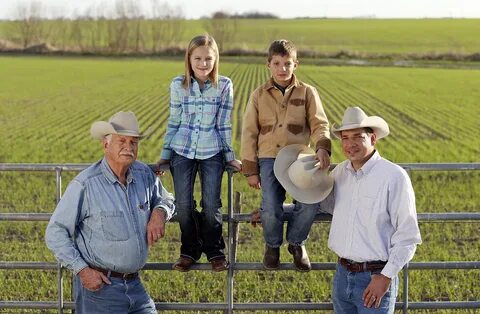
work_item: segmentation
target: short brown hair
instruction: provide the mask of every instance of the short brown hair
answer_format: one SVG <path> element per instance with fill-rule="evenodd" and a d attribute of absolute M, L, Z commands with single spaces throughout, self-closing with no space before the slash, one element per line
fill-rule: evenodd
<path fill-rule="evenodd" d="M 297 49 L 293 43 L 292 42 L 285 39 L 279 39 L 281 40 L 276 40 L 271 43 L 269 48 L 268 51 L 268 62 L 270 62 L 273 56 L 276 55 L 292 57 L 296 62 L 297 58 Z"/>

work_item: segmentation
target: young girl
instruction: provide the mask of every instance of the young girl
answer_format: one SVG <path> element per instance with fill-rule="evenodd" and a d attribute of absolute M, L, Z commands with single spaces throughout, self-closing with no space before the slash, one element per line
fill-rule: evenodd
<path fill-rule="evenodd" d="M 170 86 L 170 114 L 159 165 L 169 163 L 174 183 L 177 216 L 181 230 L 181 248 L 180 257 L 173 266 L 175 270 L 186 271 L 205 253 L 212 266 L 212 271 L 224 271 L 228 266 L 224 253 L 225 244 L 222 236 L 221 185 L 225 164 L 228 164 L 241 171 L 241 164 L 235 158 L 231 143 L 231 114 L 233 106 L 233 87 L 230 78 L 218 75 L 219 55 L 217 44 L 211 36 L 205 35 L 192 38 L 185 55 L 185 74 L 174 78 Z M 203 210 L 198 213 L 194 196 L 194 184 L 197 172 L 200 176 L 202 198 L 200 204 Z"/>

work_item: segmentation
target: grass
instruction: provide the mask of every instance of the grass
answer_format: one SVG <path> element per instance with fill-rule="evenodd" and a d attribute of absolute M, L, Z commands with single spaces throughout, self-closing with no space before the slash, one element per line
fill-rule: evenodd
<path fill-rule="evenodd" d="M 156 130 L 152 137 L 141 143 L 139 159 L 153 164 L 159 155 L 168 112 L 168 86 L 171 78 L 182 71 L 183 63 L 171 60 L 44 58 L 30 57 L 26 58 L 0 57 L 0 76 L 9 78 L 0 81 L 0 126 L 3 148 L 0 152 L 0 162 L 29 163 L 91 163 L 101 157 L 100 144 L 89 138 L 88 130 L 93 121 L 106 119 L 118 110 L 133 110 L 139 118 L 142 129 L 151 126 Z M 476 103 L 480 95 L 480 77 L 477 70 L 355 67 L 322 67 L 303 64 L 298 71 L 299 78 L 317 87 L 331 122 L 339 123 L 344 107 L 358 104 L 370 114 L 382 115 L 391 125 L 392 135 L 380 142 L 379 152 L 394 162 L 478 162 L 479 155 L 477 118 L 480 112 Z M 319 271 L 302 274 L 293 271 L 271 272 L 242 271 L 235 274 L 235 302 L 329 302 L 333 271 Z M 480 174 L 475 172 L 452 171 L 448 172 L 412 172 L 412 179 L 416 193 L 418 212 L 479 212 L 478 197 L 480 193 Z M 478 223 L 457 222 L 453 223 L 420 223 L 423 242 L 418 248 L 413 261 L 478 261 L 480 254 Z M 225 275 L 206 272 L 177 273 L 147 270 L 143 275 L 149 292 L 157 302 L 224 302 Z M 55 206 L 55 175 L 51 173 L 20 173 L 0 172 L 0 212 L 52 212 Z M 453 300 L 477 300 L 480 293 L 478 270 L 452 270 L 420 271 L 411 270 L 409 300 L 414 301 Z M 54 257 L 44 245 L 45 222 L 0 222 L 0 261 L 54 261 Z M 56 300 L 56 272 L 1 270 L 0 300 Z M 235 92 L 234 145 L 238 153 L 242 112 L 252 90 L 269 76 L 262 64 L 221 62 L 221 72 L 233 79 Z M 263 244 L 261 231 L 242 223 L 240 230 L 238 262 L 258 262 L 262 260 Z M 166 238 L 151 250 L 149 262 L 172 262 L 178 257 L 180 244 L 178 225 L 168 224 Z M 335 261 L 335 256 L 326 246 L 329 224 L 319 223 L 313 227 L 308 244 L 310 258 L 316 262 Z M 260 194 L 248 188 L 244 179 L 237 175 L 234 180 L 235 190 L 242 192 L 243 212 L 249 212 L 260 204 Z M 338 142 L 334 142 L 333 163 L 343 160 L 339 150 Z M 63 176 L 63 189 L 75 174 L 66 172 Z M 281 247 L 282 262 L 291 262 L 285 247 Z M 168 189 L 172 190 L 171 178 L 168 174 L 163 180 Z M 70 298 L 69 280 L 65 281 L 66 298 Z M 454 312 L 447 310 L 434 313 L 470 313 L 466 310 Z M 198 200 L 199 187 L 197 183 L 196 190 Z M 223 200 L 226 206 L 226 189 Z"/>

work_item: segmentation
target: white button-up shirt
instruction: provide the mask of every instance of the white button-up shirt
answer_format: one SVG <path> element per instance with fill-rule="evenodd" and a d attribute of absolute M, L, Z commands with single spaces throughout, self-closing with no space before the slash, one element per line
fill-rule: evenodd
<path fill-rule="evenodd" d="M 405 170 L 393 163 L 383 158 L 377 152 L 356 172 L 348 159 L 340 164 L 332 172 L 335 182 L 335 202 L 331 227 L 329 236 L 328 245 L 338 256 L 358 262 L 379 261 L 388 261 L 381 273 L 390 278 L 396 276 L 403 266 L 412 259 L 416 249 L 416 245 L 422 243 L 417 221 L 414 191 L 409 177 Z"/>

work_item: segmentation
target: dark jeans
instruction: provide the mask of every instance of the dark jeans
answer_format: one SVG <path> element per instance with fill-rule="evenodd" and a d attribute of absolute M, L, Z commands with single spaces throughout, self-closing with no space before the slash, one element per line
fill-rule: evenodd
<path fill-rule="evenodd" d="M 221 185 L 225 164 L 222 153 L 219 153 L 214 156 L 204 160 L 194 159 L 189 159 L 174 152 L 170 162 L 171 171 L 174 183 L 175 197 L 177 216 L 181 230 L 181 255 L 197 260 L 201 257 L 203 251 L 209 260 L 219 257 L 225 257 L 224 253 L 225 243 L 222 235 L 221 190 Z M 200 204 L 202 208 L 201 212 L 196 211 L 196 203 L 194 199 L 194 185 L 197 172 L 199 172 L 201 185 L 201 192 L 202 198 Z"/>

